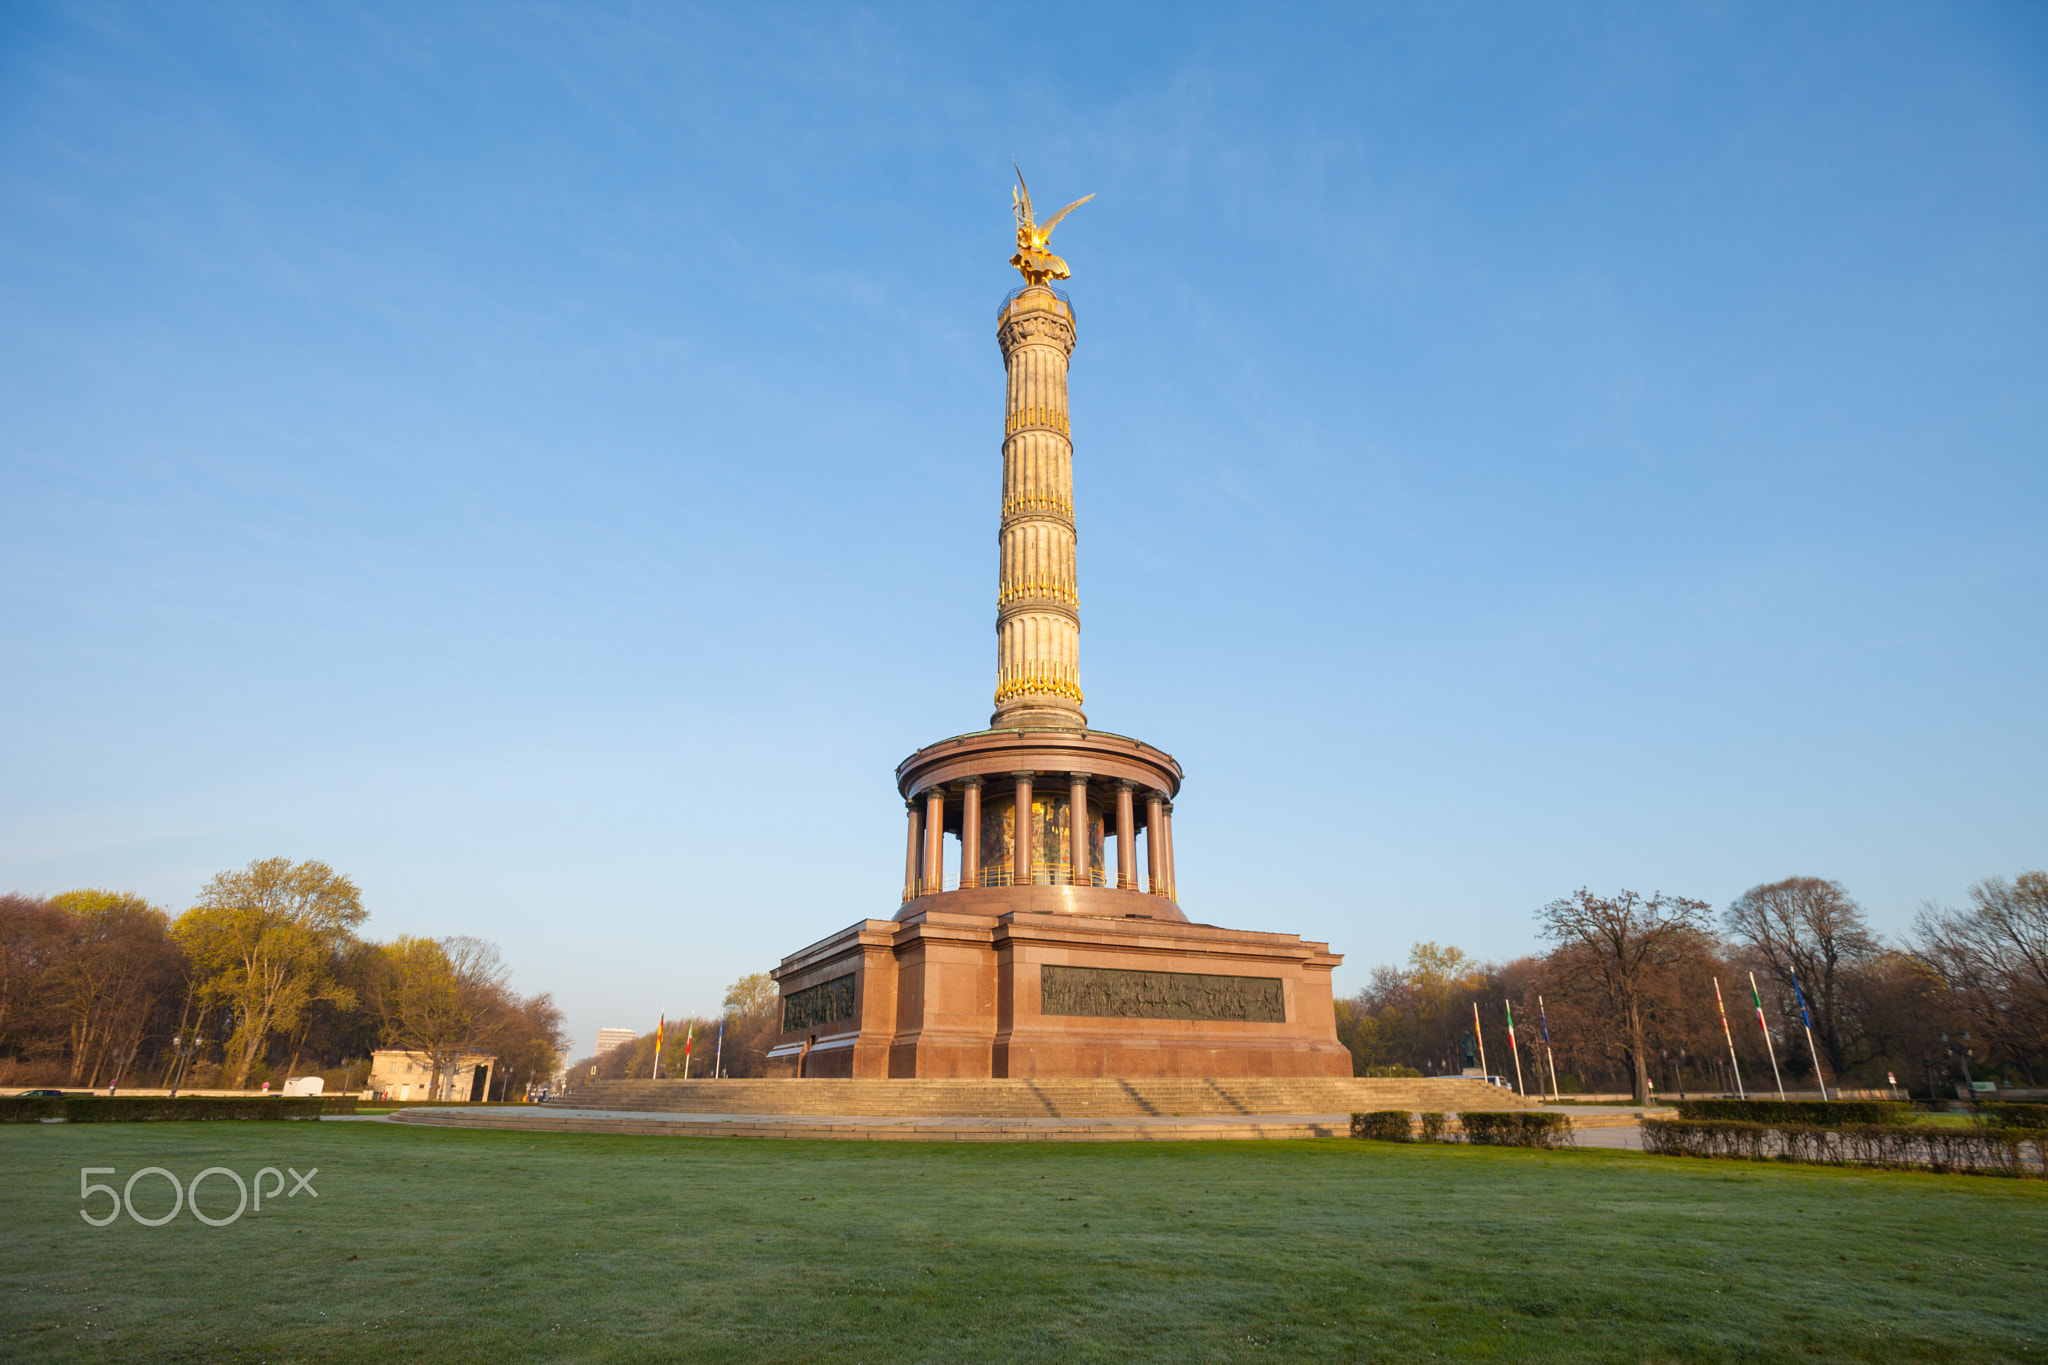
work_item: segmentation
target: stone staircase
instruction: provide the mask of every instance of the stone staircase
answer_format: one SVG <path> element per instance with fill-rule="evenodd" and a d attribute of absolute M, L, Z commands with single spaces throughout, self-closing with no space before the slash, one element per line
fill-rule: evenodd
<path fill-rule="evenodd" d="M 624 1080 L 589 1082 L 549 1101 L 549 1108 L 651 1113 L 899 1118 L 1063 1119 L 1346 1114 L 1370 1110 L 1451 1111 L 1533 1109 L 1539 1102 L 1482 1081 L 1464 1078 L 1221 1078 L 1213 1079 L 916 1079 Z"/>

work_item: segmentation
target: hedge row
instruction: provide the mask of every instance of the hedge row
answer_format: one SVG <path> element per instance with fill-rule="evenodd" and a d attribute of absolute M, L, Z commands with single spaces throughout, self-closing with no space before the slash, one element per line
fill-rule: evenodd
<path fill-rule="evenodd" d="M 1982 1102 L 1974 1107 L 1979 1120 L 1987 1126 L 2036 1130 L 2048 1129 L 2048 1104 L 2029 1103 Z"/>
<path fill-rule="evenodd" d="M 1568 1116 L 1549 1113 L 1476 1111 L 1458 1115 L 1466 1140 L 1472 1144 L 1551 1148 L 1574 1144 L 1572 1125 Z M 1403 1142 L 1416 1139 L 1416 1118 L 1404 1109 L 1355 1113 L 1351 1117 L 1351 1137 L 1364 1139 Z M 1422 1140 L 1443 1141 L 1447 1125 L 1443 1113 L 1432 1112 L 1419 1115 Z"/>
<path fill-rule="evenodd" d="M 0 1123 L 22 1123 L 61 1118 L 71 1123 L 169 1121 L 315 1119 L 324 1114 L 352 1114 L 357 1104 L 354 1096 L 310 1097 L 116 1097 L 69 1095 L 61 1097 L 0 1097 Z"/>
<path fill-rule="evenodd" d="M 1738 1121 L 1644 1118 L 1641 1126 L 1644 1151 L 1658 1154 L 1928 1170 L 1945 1173 L 1975 1173 L 2024 1177 L 2039 1176 L 2048 1153 L 2048 1134 L 2038 1129 L 2002 1128 L 1911 1127 L 1891 1123 L 1835 1125 L 1750 1123 Z"/>
<path fill-rule="evenodd" d="M 1851 1100 L 1811 1101 L 1787 1101 L 1764 1099 L 1701 1099 L 1677 1101 L 1676 1107 L 1682 1120 L 1722 1120 L 1772 1124 L 1788 1124 L 1832 1128 L 1847 1125 L 1904 1124 L 1912 1121 L 1914 1111 L 1908 1102 Z"/>
<path fill-rule="evenodd" d="M 1460 1113 L 1460 1120 L 1467 1141 L 1474 1144 L 1554 1149 L 1576 1144 L 1569 1116 L 1545 1112 L 1513 1112 L 1479 1111 Z"/>
<path fill-rule="evenodd" d="M 1350 1136 L 1359 1139 L 1404 1142 L 1412 1140 L 1413 1124 L 1411 1113 L 1405 1109 L 1352 1113 L 1350 1123 Z"/>

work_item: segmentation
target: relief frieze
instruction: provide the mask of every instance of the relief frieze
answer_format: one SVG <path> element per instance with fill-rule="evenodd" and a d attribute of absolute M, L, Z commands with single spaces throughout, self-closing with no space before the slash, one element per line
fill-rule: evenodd
<path fill-rule="evenodd" d="M 1280 979 L 1058 966 L 1046 965 L 1040 973 L 1041 1014 L 1049 1015 L 1285 1023 L 1284 992 Z"/>
<path fill-rule="evenodd" d="M 793 993 L 783 998 L 782 1028 L 784 1032 L 794 1032 L 853 1017 L 855 1001 L 854 975 L 850 974 Z"/>

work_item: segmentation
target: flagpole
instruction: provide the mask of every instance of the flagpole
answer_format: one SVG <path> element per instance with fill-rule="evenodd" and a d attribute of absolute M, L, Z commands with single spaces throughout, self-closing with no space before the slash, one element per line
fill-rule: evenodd
<path fill-rule="evenodd" d="M 689 1076 L 689 1072 L 691 1057 L 691 1047 L 694 1031 L 694 1019 L 686 1027 L 685 1058 L 684 1070 L 682 1079 L 687 1080 Z"/>
<path fill-rule="evenodd" d="M 660 1079 L 660 1062 L 665 1024 L 665 1010 L 661 1016 L 657 1027 L 653 1066 L 650 1079 Z"/>
<path fill-rule="evenodd" d="M 1547 1028 L 1547 1012 L 1544 1005 L 1543 998 L 1539 993 L 1539 1021 L 1543 1038 L 1546 1057 L 1550 1072 L 1553 1100 L 1561 1100 L 1555 1070 L 1550 1038 Z"/>
<path fill-rule="evenodd" d="M 1473 1010 L 1475 1026 L 1475 1038 L 1483 1076 L 1489 1074 L 1485 1058 L 1483 1036 L 1477 1002 L 1473 1002 Z"/>
<path fill-rule="evenodd" d="M 720 1017 L 715 1054 L 714 1073 L 714 1079 L 722 1078 L 722 1041 L 724 1018 Z"/>
<path fill-rule="evenodd" d="M 1519 1054 L 1512 1012 L 1511 1003 L 1504 998 L 1504 1010 L 1506 1014 L 1509 1040 L 1517 1077 L 1517 1093 L 1526 1096 L 1526 1088 L 1519 1060 Z"/>
<path fill-rule="evenodd" d="M 1718 978 L 1714 978 L 1714 985 L 1719 1013 L 1730 1052 L 1739 1097 L 1746 1100 L 1746 1093 L 1743 1087 L 1739 1067 L 1725 1010 L 1722 993 L 1718 983 Z"/>
<path fill-rule="evenodd" d="M 1781 1074 L 1775 1059 L 1775 1048 L 1765 1018 L 1759 990 L 1756 984 L 1753 971 L 1748 973 L 1760 1028 L 1766 1041 L 1767 1049 L 1771 1062 L 1778 1095 L 1781 1102 L 1785 1099 Z"/>
<path fill-rule="evenodd" d="M 1816 1080 L 1823 1102 L 1828 1098 L 1824 1075 L 1813 1036 L 1805 1000 L 1795 971 L 1789 969 L 1795 989 L 1795 994 L 1798 1001 L 1804 1028 L 1816 1073 Z"/>

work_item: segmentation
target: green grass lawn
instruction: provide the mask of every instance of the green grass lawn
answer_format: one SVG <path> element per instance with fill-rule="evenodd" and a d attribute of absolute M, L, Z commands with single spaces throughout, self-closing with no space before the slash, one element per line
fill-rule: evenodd
<path fill-rule="evenodd" d="M 952 1145 L 479 1133 L 360 1122 L 14 1125 L 0 1130 L 0 1357 L 45 1360 L 613 1361 L 1404 1361 L 1443 1357 L 1532 1361 L 2015 1360 L 2048 1349 L 2048 1183 L 1695 1161 L 1604 1151 L 1549 1153 L 1350 1142 Z M 216 1229 L 183 1214 L 164 1227 L 89 1227 L 79 1217 L 80 1166 L 167 1167 L 185 1181 L 207 1166 L 319 1168 L 315 1188 Z M 169 1186 L 150 1176 L 134 1192 L 144 1216 L 170 1208 Z M 232 1211 L 230 1183 L 206 1184 L 207 1212 Z"/>

